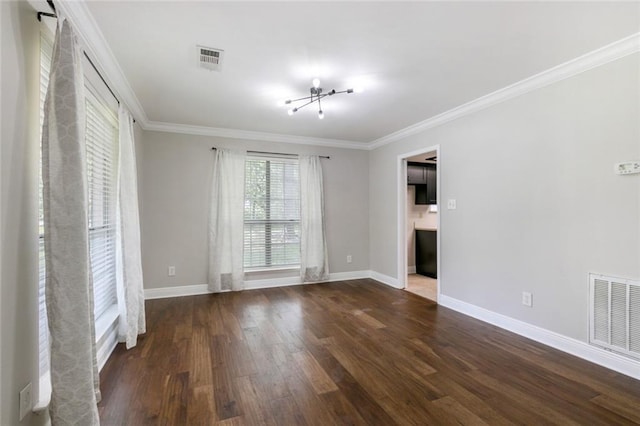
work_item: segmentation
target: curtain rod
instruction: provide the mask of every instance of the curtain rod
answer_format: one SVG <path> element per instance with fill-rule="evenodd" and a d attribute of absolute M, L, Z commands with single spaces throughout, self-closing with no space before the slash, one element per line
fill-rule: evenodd
<path fill-rule="evenodd" d="M 102 81 L 119 105 L 120 105 L 120 101 L 107 83 L 102 75 L 86 52 L 86 51 L 83 50 L 84 55 L 98 75 Z"/>
<path fill-rule="evenodd" d="M 120 101 L 108 84 L 92 60 L 88 55 L 86 51 L 83 48 L 83 53 L 88 61 L 108 90 L 117 102 L 120 106 Z M 57 19 L 56 9 L 54 4 L 52 0 L 47 0 L 48 5 L 50 6 L 54 13 L 37 12 L 37 17 L 38 21 L 41 21 L 42 16 L 51 17 Z M 134 124 L 137 121 L 132 116 Z"/>
<path fill-rule="evenodd" d="M 247 153 L 256 154 L 265 154 L 272 155 L 287 156 L 296 157 L 300 156 L 298 154 L 284 153 L 271 152 L 261 151 L 247 151 Z M 319 158 L 330 159 L 330 156 L 319 156 Z M 216 150 L 217 148 L 212 146 L 211 150 Z"/>

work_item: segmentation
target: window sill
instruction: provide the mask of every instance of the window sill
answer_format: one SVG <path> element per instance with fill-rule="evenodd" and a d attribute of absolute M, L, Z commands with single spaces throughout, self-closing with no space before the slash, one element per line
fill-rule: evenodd
<path fill-rule="evenodd" d="M 110 339 L 104 340 L 117 322 L 119 315 L 118 304 L 114 304 L 97 319 L 95 323 L 96 344 L 97 348 L 99 371 L 111 352 L 113 344 Z M 33 407 L 32 411 L 37 414 L 42 414 L 49 407 L 51 396 L 51 383 L 49 370 L 40 376 L 39 381 L 39 385 L 37 399 Z M 100 355 L 106 353 L 103 360 Z"/>
<path fill-rule="evenodd" d="M 40 376 L 39 380 L 38 389 L 38 393 L 37 398 L 33 407 L 32 411 L 37 414 L 41 414 L 48 409 L 51 397 L 51 383 L 49 371 Z"/>
<path fill-rule="evenodd" d="M 293 271 L 297 271 L 301 270 L 299 265 L 295 265 L 295 266 L 278 267 L 264 268 L 254 268 L 246 269 L 245 268 L 244 273 L 250 275 L 253 273 L 263 273 L 276 272 Z"/>
<path fill-rule="evenodd" d="M 116 303 L 108 309 L 96 320 L 95 325 L 96 343 L 99 343 L 100 341 L 117 320 L 119 315 L 118 307 Z"/>

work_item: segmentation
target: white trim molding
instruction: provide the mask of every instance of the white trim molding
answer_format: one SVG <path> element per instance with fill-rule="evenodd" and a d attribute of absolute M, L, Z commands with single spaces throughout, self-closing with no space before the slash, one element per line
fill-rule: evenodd
<path fill-rule="evenodd" d="M 74 26 L 83 45 L 99 68 L 111 87 L 129 109 L 144 130 L 255 140 L 355 149 L 372 150 L 407 137 L 524 94 L 640 51 L 640 32 L 634 34 L 508 86 L 405 128 L 369 142 L 363 142 L 278 134 L 232 129 L 219 128 L 150 121 L 87 6 L 84 1 L 61 1 L 56 4 L 60 14 L 68 17 Z"/>
<path fill-rule="evenodd" d="M 205 284 L 192 285 L 156 288 L 148 288 L 144 290 L 145 296 L 145 300 L 198 295 L 211 294 L 206 283 Z M 244 280 L 245 289 L 243 290 L 250 290 L 302 285 L 300 277 L 290 277 L 254 280 Z M 337 273 L 331 273 L 328 282 L 367 278 L 371 278 L 371 271 L 366 270 L 364 271 L 356 271 Z"/>
<path fill-rule="evenodd" d="M 102 337 L 97 343 L 97 349 L 96 354 L 98 369 L 100 372 L 104 366 L 112 353 L 116 347 L 118 340 L 117 331 L 118 333 L 118 324 L 116 320 L 107 330 L 105 334 Z"/>
<path fill-rule="evenodd" d="M 438 159 L 437 176 L 436 180 L 437 184 L 437 188 L 436 192 L 437 196 L 436 205 L 440 205 L 441 193 L 440 189 L 441 179 L 441 171 L 443 164 L 441 160 L 440 145 L 438 144 L 429 147 L 425 147 L 398 155 L 396 164 L 397 172 L 397 247 L 397 286 L 394 287 L 405 289 L 408 284 L 407 275 L 411 273 L 407 265 L 408 257 L 407 222 L 407 164 L 409 158 L 418 155 L 434 152 Z M 440 262 L 441 254 L 440 244 L 441 238 L 441 214 L 437 214 L 437 232 L 437 271 L 441 270 Z M 437 282 L 436 294 L 439 295 L 440 291 L 440 280 L 438 277 Z M 415 265 L 412 272 L 415 273 Z"/>
<path fill-rule="evenodd" d="M 348 149 L 369 150 L 369 145 L 365 142 L 361 142 L 345 140 L 321 138 L 270 133 L 224 128 L 219 128 L 203 126 L 198 126 L 163 122 L 148 121 L 141 124 L 144 130 L 191 135 L 221 137 L 235 139 L 253 140 L 304 145 L 321 146 Z"/>
<path fill-rule="evenodd" d="M 610 369 L 640 380 L 640 362 L 616 354 L 563 335 L 542 328 L 459 300 L 445 295 L 440 295 L 438 302 L 440 305 L 504 329 L 528 338 L 535 341 Z"/>
<path fill-rule="evenodd" d="M 118 306 L 114 304 L 98 318 L 95 325 L 96 345 L 96 354 L 99 371 L 101 370 L 118 343 L 118 323 L 119 315 Z"/>
<path fill-rule="evenodd" d="M 149 120 L 140 102 L 134 92 L 92 14 L 84 1 L 60 1 L 56 3 L 57 13 L 69 19 L 81 41 L 82 46 L 108 83 L 109 87 L 118 95 L 118 100 L 128 107 L 131 113 L 143 128 Z"/>
<path fill-rule="evenodd" d="M 493 92 L 447 111 L 373 141 L 368 146 L 372 150 L 438 126 L 497 104 L 557 82 L 640 51 L 640 32 L 639 32 L 537 74 Z"/>
<path fill-rule="evenodd" d="M 398 289 L 403 289 L 402 283 L 397 279 L 383 274 L 376 271 L 370 271 L 370 278 L 389 286 Z"/>
<path fill-rule="evenodd" d="M 159 299 L 166 298 L 200 295 L 211 293 L 209 292 L 207 284 L 200 284 L 196 285 L 191 285 L 167 287 L 155 288 L 145 288 L 144 290 L 145 300 Z"/>

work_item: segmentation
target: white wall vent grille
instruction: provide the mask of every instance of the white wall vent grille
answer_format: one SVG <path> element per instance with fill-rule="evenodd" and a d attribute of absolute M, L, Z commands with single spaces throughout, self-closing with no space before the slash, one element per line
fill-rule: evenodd
<path fill-rule="evenodd" d="M 617 353 L 634 358 L 640 359 L 640 282 L 594 274 L 589 274 L 590 286 L 590 343 Z"/>
<path fill-rule="evenodd" d="M 215 71 L 219 71 L 222 64 L 222 59 L 225 51 L 218 49 L 205 47 L 201 46 L 197 46 L 197 49 L 199 66 L 203 68 Z"/>

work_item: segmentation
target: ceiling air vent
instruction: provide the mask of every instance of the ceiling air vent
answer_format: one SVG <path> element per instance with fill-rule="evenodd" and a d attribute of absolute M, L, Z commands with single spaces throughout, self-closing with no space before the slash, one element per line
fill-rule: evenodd
<path fill-rule="evenodd" d="M 199 66 L 206 69 L 215 71 L 219 71 L 220 69 L 224 52 L 223 50 L 205 47 L 201 46 L 197 46 L 198 56 L 198 60 Z"/>

